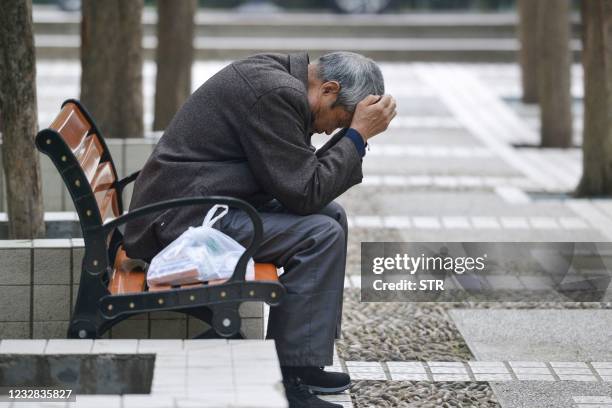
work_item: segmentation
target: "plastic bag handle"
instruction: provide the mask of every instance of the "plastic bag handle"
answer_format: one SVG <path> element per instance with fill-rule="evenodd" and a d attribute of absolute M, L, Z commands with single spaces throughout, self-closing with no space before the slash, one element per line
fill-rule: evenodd
<path fill-rule="evenodd" d="M 227 214 L 229 209 L 228 205 L 223 205 L 217 204 L 212 207 L 207 213 L 203 222 L 202 226 L 211 227 L 220 219 Z M 221 213 L 217 216 L 213 217 L 219 208 L 223 209 Z"/>

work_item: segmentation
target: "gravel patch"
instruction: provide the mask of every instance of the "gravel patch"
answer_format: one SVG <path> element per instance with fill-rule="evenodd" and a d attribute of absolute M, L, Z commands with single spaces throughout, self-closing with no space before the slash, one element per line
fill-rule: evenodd
<path fill-rule="evenodd" d="M 473 358 L 468 348 L 445 308 L 438 304 L 402 303 L 359 303 L 359 290 L 353 289 L 345 289 L 342 330 L 343 339 L 337 341 L 338 354 L 342 359 L 352 361 L 375 361 L 412 360 L 429 361 L 433 360 L 448 361 L 463 361 Z"/>
<path fill-rule="evenodd" d="M 442 383 L 420 382 L 407 382 L 393 383 L 377 381 L 356 381 L 351 389 L 351 394 L 355 408 L 375 407 L 379 408 L 386 407 L 399 407 L 438 408 L 461 407 L 488 408 L 500 408 L 491 388 L 487 383 L 479 382 L 450 382 Z"/>

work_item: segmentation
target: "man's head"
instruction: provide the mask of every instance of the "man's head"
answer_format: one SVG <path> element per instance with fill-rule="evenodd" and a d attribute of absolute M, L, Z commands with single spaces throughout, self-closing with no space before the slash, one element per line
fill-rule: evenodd
<path fill-rule="evenodd" d="M 311 131 L 317 133 L 325 133 L 330 134 L 338 128 L 349 127 L 351 122 L 356 105 L 368 95 L 384 95 L 384 83 L 382 73 L 374 61 L 359 54 L 348 52 L 334 52 L 323 56 L 313 63 L 309 65 L 308 74 L 309 87 L 308 92 L 308 97 L 310 108 L 312 114 Z"/>

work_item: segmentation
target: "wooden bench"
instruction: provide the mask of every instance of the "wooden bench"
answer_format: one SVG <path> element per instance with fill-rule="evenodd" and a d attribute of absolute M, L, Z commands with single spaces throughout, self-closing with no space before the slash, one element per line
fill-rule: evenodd
<path fill-rule="evenodd" d="M 122 192 L 125 186 L 136 179 L 138 172 L 120 180 L 108 147 L 90 115 L 77 100 L 70 99 L 64 102 L 58 115 L 48 128 L 40 131 L 36 138 L 36 147 L 52 160 L 69 191 L 78 215 L 85 245 L 79 289 L 68 331 L 68 338 L 98 338 L 113 326 L 128 317 L 143 313 L 159 311 L 173 311 L 187 314 L 208 323 L 212 328 L 200 337 L 240 337 L 240 319 L 238 309 L 241 303 L 247 301 L 262 301 L 274 306 L 279 304 L 286 290 L 278 281 L 275 265 L 269 264 L 255 264 L 255 280 L 245 281 L 246 265 L 259 246 L 262 236 L 262 224 L 259 215 L 251 205 L 239 199 L 219 196 L 181 198 L 160 202 L 139 208 L 124 214 Z M 203 282 L 180 287 L 160 286 L 149 288 L 146 283 L 146 272 L 143 268 L 144 263 L 129 259 L 123 249 L 121 228 L 127 221 L 141 216 L 175 207 L 209 204 L 226 204 L 246 211 L 255 229 L 251 242 L 239 260 L 231 278 L 224 282 Z"/>

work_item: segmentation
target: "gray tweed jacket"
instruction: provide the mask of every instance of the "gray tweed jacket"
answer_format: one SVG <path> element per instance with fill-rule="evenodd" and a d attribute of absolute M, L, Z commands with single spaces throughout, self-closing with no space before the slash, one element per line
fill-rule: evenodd
<path fill-rule="evenodd" d="M 346 137 L 336 138 L 316 154 L 310 142 L 311 115 L 307 98 L 307 76 L 308 54 L 302 53 L 287 55 L 274 54 L 258 55 L 237 61 L 222 69 L 194 92 L 174 117 L 135 182 L 130 210 L 167 199 L 207 195 L 224 195 L 243 199 L 257 207 L 275 198 L 293 213 L 304 215 L 316 212 L 349 188 L 362 180 L 361 159 L 352 141 Z M 172 209 L 129 222 L 126 227 L 124 245 L 131 258 L 150 259 L 192 225 L 200 225 L 208 208 L 195 206 Z"/>

